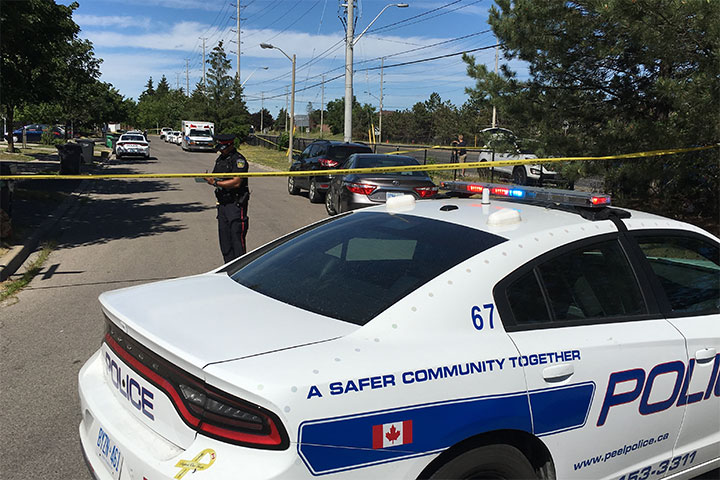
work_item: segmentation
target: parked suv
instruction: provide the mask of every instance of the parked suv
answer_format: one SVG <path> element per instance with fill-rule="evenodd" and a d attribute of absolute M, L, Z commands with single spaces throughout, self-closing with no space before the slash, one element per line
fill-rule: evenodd
<path fill-rule="evenodd" d="M 533 152 L 521 147 L 517 138 L 513 132 L 507 129 L 494 127 L 485 129 L 480 132 L 490 149 L 484 149 L 479 152 L 478 161 L 483 162 L 489 161 L 526 160 L 538 158 Z M 557 178 L 557 173 L 539 164 L 526 164 L 524 165 L 504 165 L 494 167 L 495 172 L 510 176 L 515 184 L 522 185 L 541 184 L 545 181 L 554 182 Z M 478 169 L 478 173 L 487 175 L 488 169 Z"/>
<path fill-rule="evenodd" d="M 372 153 L 372 149 L 368 146 L 363 144 L 324 140 L 319 140 L 310 144 L 298 157 L 294 159 L 289 171 L 307 171 L 324 170 L 337 168 L 351 155 L 357 153 Z M 325 175 L 294 176 L 288 177 L 288 191 L 290 195 L 298 195 L 302 189 L 308 190 L 310 202 L 315 203 L 322 203 L 330 184 L 330 175 Z"/>

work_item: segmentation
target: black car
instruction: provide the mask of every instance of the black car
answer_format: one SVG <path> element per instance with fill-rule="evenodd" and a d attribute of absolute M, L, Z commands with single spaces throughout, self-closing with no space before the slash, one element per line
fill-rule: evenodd
<path fill-rule="evenodd" d="M 326 195 L 325 203 L 328 214 L 332 215 L 350 210 L 384 203 L 390 198 L 403 195 L 409 195 L 417 199 L 433 198 L 438 194 L 438 188 L 425 171 L 408 171 L 406 172 L 371 173 L 358 173 L 332 176 L 330 187 Z M 408 156 L 381 154 L 354 154 L 340 167 L 346 169 L 403 166 L 416 166 L 420 164 L 415 158 Z"/>
<path fill-rule="evenodd" d="M 324 140 L 319 140 L 310 144 L 292 163 L 289 171 L 308 171 L 308 172 L 338 168 L 350 155 L 357 153 L 372 153 L 372 149 L 368 146 L 363 144 Z M 292 195 L 298 195 L 302 189 L 308 190 L 311 203 L 321 203 L 324 199 L 325 193 L 329 187 L 330 175 L 310 175 L 308 176 L 294 176 L 288 177 L 288 192 Z"/>

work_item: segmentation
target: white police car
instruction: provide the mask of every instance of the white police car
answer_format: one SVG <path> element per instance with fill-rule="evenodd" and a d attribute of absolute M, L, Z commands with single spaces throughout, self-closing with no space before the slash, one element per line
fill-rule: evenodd
<path fill-rule="evenodd" d="M 327 219 L 277 240 L 211 273 L 104 293 L 100 298 L 108 327 L 104 342 L 78 374 L 83 420 L 79 432 L 86 459 L 95 476 L 102 479 L 351 478 L 607 478 L 630 480 L 691 477 L 720 466 L 720 267 L 718 239 L 696 227 L 653 215 L 609 208 L 609 198 L 538 189 L 452 183 L 444 186 L 465 194 L 488 191 L 523 201 L 451 198 L 416 202 L 407 196 L 390 200 L 387 204 Z"/>

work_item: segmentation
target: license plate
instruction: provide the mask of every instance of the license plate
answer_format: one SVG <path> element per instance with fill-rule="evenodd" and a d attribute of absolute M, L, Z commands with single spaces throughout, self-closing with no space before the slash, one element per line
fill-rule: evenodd
<path fill-rule="evenodd" d="M 118 478 L 123 460 L 123 456 L 120 450 L 113 440 L 109 436 L 100 426 L 96 445 L 98 456 L 105 462 L 113 478 Z"/>
<path fill-rule="evenodd" d="M 404 193 L 394 192 L 387 192 L 386 195 L 386 199 L 388 199 L 401 196 L 405 194 Z"/>

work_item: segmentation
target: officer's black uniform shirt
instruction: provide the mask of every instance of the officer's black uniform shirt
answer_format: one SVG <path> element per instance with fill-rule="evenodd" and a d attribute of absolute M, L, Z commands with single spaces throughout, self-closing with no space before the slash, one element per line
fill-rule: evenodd
<path fill-rule="evenodd" d="M 249 168 L 248 162 L 242 154 L 233 149 L 229 154 L 225 155 L 221 154 L 216 160 L 212 173 L 241 173 L 248 172 Z M 248 182 L 246 177 L 240 186 L 232 189 L 216 188 L 216 196 L 221 204 L 228 203 L 232 203 L 243 197 L 247 198 L 247 193 L 249 195 Z"/>

